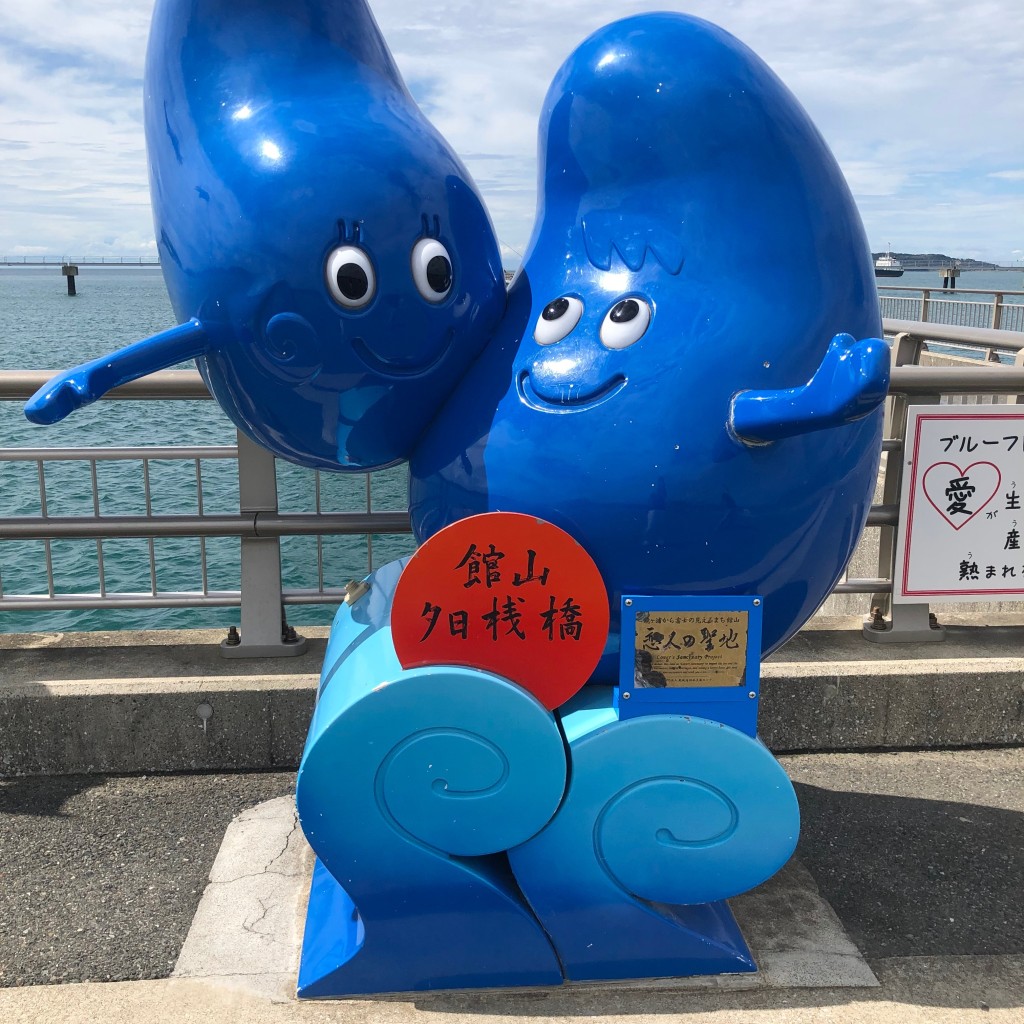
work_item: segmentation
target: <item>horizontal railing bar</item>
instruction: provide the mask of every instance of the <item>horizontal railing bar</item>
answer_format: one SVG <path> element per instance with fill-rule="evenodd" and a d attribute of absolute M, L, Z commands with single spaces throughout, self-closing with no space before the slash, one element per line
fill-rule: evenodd
<path fill-rule="evenodd" d="M 833 589 L 832 594 L 861 594 L 888 593 L 892 592 L 892 580 L 880 579 L 852 579 L 837 584 Z"/>
<path fill-rule="evenodd" d="M 10 462 L 63 461 L 103 461 L 136 460 L 216 459 L 237 458 L 237 446 L 140 446 L 133 447 L 0 448 L 0 461 Z"/>
<path fill-rule="evenodd" d="M 106 399 L 134 400 L 139 399 L 208 399 L 212 398 L 198 370 L 162 370 L 113 389 L 102 396 Z M 52 370 L 8 370 L 0 372 L 0 400 L 24 400 L 29 398 L 60 371 Z"/>
<path fill-rule="evenodd" d="M 240 605 L 241 597 L 240 591 L 212 591 L 206 594 L 200 592 L 132 593 L 123 593 L 102 595 L 98 593 L 58 594 L 51 598 L 47 594 L 7 596 L 0 598 L 0 612 L 13 611 L 70 611 L 88 609 L 117 609 L 195 607 L 230 607 Z"/>
<path fill-rule="evenodd" d="M 895 296 L 898 298 L 919 299 L 922 293 L 926 291 L 937 300 L 946 299 L 952 300 L 962 294 L 979 294 L 1011 296 L 1024 296 L 1024 291 L 1000 288 L 988 289 L 970 289 L 966 288 L 944 289 L 940 286 L 892 285 L 876 284 L 877 291 L 908 291 L 916 294 L 903 296 Z"/>
<path fill-rule="evenodd" d="M 45 517 L 41 516 L 0 518 L 0 539 L 17 540 L 185 537 L 277 537 L 293 535 L 333 535 L 398 534 L 412 532 L 408 512 L 296 513 L 262 513 L 203 515 Z"/>
<path fill-rule="evenodd" d="M 255 513 L 218 515 L 102 516 L 60 517 L 13 517 L 0 519 L 0 538 L 12 540 L 122 538 L 225 536 L 256 537 Z"/>
<path fill-rule="evenodd" d="M 317 604 L 324 603 L 337 604 L 344 600 L 347 592 L 342 588 L 335 588 L 325 587 L 322 591 L 314 588 L 300 589 L 282 589 L 282 597 L 284 604 L 299 605 Z"/>
<path fill-rule="evenodd" d="M 410 533 L 412 529 L 408 511 L 390 512 L 376 512 L 326 513 L 283 513 L 261 512 L 256 515 L 256 537 L 278 537 L 292 535 L 310 535 L 395 534 Z"/>
<path fill-rule="evenodd" d="M 871 527 L 894 526 L 898 524 L 899 512 L 899 505 L 891 504 L 893 505 L 872 505 L 867 516 L 866 525 Z"/>
<path fill-rule="evenodd" d="M 1024 368 L 979 363 L 977 367 L 934 367 L 902 366 L 893 368 L 891 375 L 890 391 L 908 395 L 975 394 L 1024 394 Z"/>
<path fill-rule="evenodd" d="M 1024 349 L 1024 332 L 916 321 L 909 321 L 885 318 L 883 322 L 883 330 L 887 335 L 904 333 L 919 338 L 952 343 L 963 342 L 1015 351 Z"/>
<path fill-rule="evenodd" d="M 124 609 L 190 607 L 238 607 L 241 600 L 240 591 L 212 591 L 206 594 L 201 592 L 123 593 L 102 595 L 98 593 L 60 594 L 51 599 L 47 594 L 33 595 L 11 595 L 0 598 L 0 612 L 37 611 L 72 611 L 88 609 Z M 322 591 L 311 589 L 287 589 L 282 591 L 283 602 L 290 605 L 339 604 L 347 594 L 344 588 L 326 588 Z"/>

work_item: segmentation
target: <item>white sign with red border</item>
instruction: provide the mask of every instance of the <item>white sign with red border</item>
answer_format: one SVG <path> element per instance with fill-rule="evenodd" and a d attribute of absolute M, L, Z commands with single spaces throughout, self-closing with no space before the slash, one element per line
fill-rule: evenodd
<path fill-rule="evenodd" d="M 898 539 L 894 574 L 893 601 L 904 603 L 955 601 L 1014 600 L 1024 596 L 1024 407 L 991 405 L 984 413 L 976 406 L 930 406 L 909 408 Z"/>

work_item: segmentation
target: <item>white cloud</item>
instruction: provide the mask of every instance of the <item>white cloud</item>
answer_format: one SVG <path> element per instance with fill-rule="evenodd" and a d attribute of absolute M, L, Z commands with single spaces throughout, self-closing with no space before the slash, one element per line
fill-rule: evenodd
<path fill-rule="evenodd" d="M 869 5 L 860 0 L 729 0 L 652 0 L 551 0 L 496 4 L 449 0 L 427 5 L 409 0 L 377 0 L 373 9 L 403 73 L 425 110 L 460 153 L 482 189 L 503 242 L 522 251 L 534 214 L 536 124 L 547 86 L 561 61 L 585 35 L 611 20 L 648 9 L 677 9 L 716 21 L 756 50 L 797 94 L 834 150 L 858 200 L 871 244 L 903 251 L 938 251 L 1001 260 L 1014 259 L 1024 218 L 1019 126 L 1024 123 L 1024 6 L 1017 0 L 981 0 L 956 10 L 924 0 Z M 0 58 L 6 71 L 0 95 L 0 253 L 42 249 L 53 254 L 133 254 L 152 251 L 141 115 L 141 79 L 150 4 L 142 0 L 36 0 L 31 4 L 5 4 L 0 12 Z"/>

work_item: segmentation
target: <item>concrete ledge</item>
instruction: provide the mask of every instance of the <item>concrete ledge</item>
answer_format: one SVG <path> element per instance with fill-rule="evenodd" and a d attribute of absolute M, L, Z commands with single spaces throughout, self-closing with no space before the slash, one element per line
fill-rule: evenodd
<path fill-rule="evenodd" d="M 291 769 L 297 767 L 314 704 L 326 630 L 305 630 L 313 636 L 308 654 L 297 658 L 227 661 L 219 656 L 220 631 L 17 635 L 0 636 L 0 775 L 68 774 Z M 945 621 L 948 638 L 941 644 L 874 645 L 860 638 L 860 619 L 817 620 L 763 665 L 761 734 L 776 752 L 1024 745 L 1024 618 L 1004 616 L 986 625 L 962 616 Z M 205 722 L 199 712 L 204 704 L 213 712 Z"/>

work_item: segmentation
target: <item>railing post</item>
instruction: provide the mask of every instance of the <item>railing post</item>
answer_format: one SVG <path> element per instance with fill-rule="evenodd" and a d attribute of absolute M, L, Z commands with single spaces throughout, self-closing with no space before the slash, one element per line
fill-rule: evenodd
<path fill-rule="evenodd" d="M 927 322 L 930 292 L 929 288 L 923 288 L 922 290 L 920 311 L 919 320 L 922 322 Z M 897 365 L 905 365 L 903 364 L 894 364 Z"/>
<path fill-rule="evenodd" d="M 1001 312 L 1003 297 L 1003 293 L 994 293 L 992 316 L 990 324 L 991 329 L 999 329 L 1001 317 Z"/>
<path fill-rule="evenodd" d="M 928 604 L 893 604 L 890 593 L 872 593 L 870 612 L 863 625 L 863 638 L 876 643 L 895 642 L 938 641 L 944 638 L 944 630 L 931 618 Z M 906 436 L 908 400 L 905 395 L 891 394 L 888 405 L 883 436 L 900 439 L 900 449 L 887 452 L 881 502 L 885 506 L 900 505 L 903 474 L 907 452 Z M 892 580 L 895 587 L 895 559 L 898 537 L 898 526 L 881 526 L 879 536 L 879 578 Z M 924 347 L 923 340 L 908 333 L 900 333 L 894 340 L 891 351 L 891 366 L 917 365 Z M 921 404 L 939 404 L 940 396 L 916 396 L 915 401 Z"/>
<path fill-rule="evenodd" d="M 221 644 L 221 654 L 227 658 L 296 656 L 305 653 L 307 641 L 285 629 L 279 538 L 251 536 L 241 539 L 241 615 L 240 638 L 232 637 Z M 278 512 L 275 457 L 238 431 L 238 465 L 240 509 L 243 514 L 252 514 L 255 528 L 260 512 Z"/>

